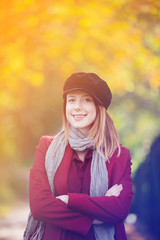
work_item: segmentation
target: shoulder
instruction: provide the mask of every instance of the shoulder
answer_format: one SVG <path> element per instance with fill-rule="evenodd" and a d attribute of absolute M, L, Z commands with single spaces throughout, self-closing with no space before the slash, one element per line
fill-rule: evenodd
<path fill-rule="evenodd" d="M 124 168 L 133 164 L 131 162 L 131 157 L 130 150 L 128 148 L 121 146 L 121 152 L 119 157 L 117 157 L 117 162 L 120 162 L 118 163 L 123 165 L 122 166 L 124 165 Z"/>
<path fill-rule="evenodd" d="M 50 145 L 50 144 L 54 138 L 56 136 L 51 136 L 45 135 L 40 137 L 39 143 L 42 143 L 46 145 Z"/>
<path fill-rule="evenodd" d="M 116 165 L 117 166 L 122 167 L 120 168 L 125 168 L 127 164 L 131 165 L 131 159 L 130 150 L 127 148 L 121 145 L 120 151 L 120 155 L 118 157 L 118 151 L 117 149 L 109 160 L 108 166 L 112 167 Z"/>
<path fill-rule="evenodd" d="M 121 145 L 120 148 L 120 153 L 118 156 L 118 149 L 116 149 L 114 153 L 110 159 L 110 160 L 114 159 L 116 162 L 116 160 L 119 161 L 126 159 L 131 159 L 130 150 L 127 148 Z"/>
<path fill-rule="evenodd" d="M 41 136 L 39 142 L 39 143 L 36 148 L 38 150 L 42 152 L 46 152 L 48 148 L 55 136 L 50 136 L 44 135 L 46 136 Z"/>
<path fill-rule="evenodd" d="M 131 171 L 131 165 L 132 165 L 131 161 L 130 150 L 126 148 L 121 146 L 121 151 L 119 156 L 117 156 L 118 152 L 117 149 L 115 152 L 106 164 L 108 172 L 109 182 L 110 186 L 114 185 L 114 184 L 119 182 L 120 180 L 126 176 L 127 176 L 128 179 L 130 179 Z"/>
<path fill-rule="evenodd" d="M 127 158 L 131 159 L 130 150 L 127 148 L 123 146 L 121 146 L 121 152 L 119 158 Z"/>

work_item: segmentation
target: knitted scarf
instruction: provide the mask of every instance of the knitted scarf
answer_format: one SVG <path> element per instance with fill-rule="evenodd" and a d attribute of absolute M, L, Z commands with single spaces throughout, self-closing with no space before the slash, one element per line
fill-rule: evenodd
<path fill-rule="evenodd" d="M 49 147 L 46 153 L 45 160 L 45 166 L 48 179 L 53 194 L 54 196 L 54 186 L 53 179 L 56 172 L 63 158 L 66 147 L 69 141 L 69 143 L 72 149 L 79 151 L 82 151 L 89 148 L 93 148 L 93 152 L 91 166 L 91 175 L 90 192 L 90 196 L 104 196 L 108 189 L 108 174 L 104 158 L 97 152 L 92 143 L 92 139 L 86 138 L 84 136 L 80 131 L 76 129 L 71 126 L 70 131 L 68 142 L 65 141 L 65 135 L 63 130 L 54 138 Z M 24 235 L 23 240 L 41 240 L 44 232 L 45 224 L 44 222 L 40 221 L 34 219 L 30 212 L 28 219 L 26 229 Z M 102 224 L 94 224 L 94 232 L 96 240 L 113 240 L 114 238 L 115 230 L 113 226 L 104 223 Z"/>

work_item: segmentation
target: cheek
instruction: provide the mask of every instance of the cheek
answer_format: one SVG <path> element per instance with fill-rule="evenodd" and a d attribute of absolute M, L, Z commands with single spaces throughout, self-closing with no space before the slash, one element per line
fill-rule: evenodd
<path fill-rule="evenodd" d="M 87 112 L 90 114 L 88 116 L 90 120 L 89 119 L 90 122 L 94 122 L 96 118 L 97 114 L 96 107 L 95 106 L 91 106 L 91 107 L 87 109 Z"/>
<path fill-rule="evenodd" d="M 66 106 L 65 112 L 66 116 L 67 121 L 68 120 L 70 116 L 70 110 L 71 110 L 69 106 L 67 104 Z"/>
<path fill-rule="evenodd" d="M 93 118 L 95 119 L 97 114 L 96 108 L 95 104 L 93 107 L 92 105 L 92 109 L 91 113 Z"/>

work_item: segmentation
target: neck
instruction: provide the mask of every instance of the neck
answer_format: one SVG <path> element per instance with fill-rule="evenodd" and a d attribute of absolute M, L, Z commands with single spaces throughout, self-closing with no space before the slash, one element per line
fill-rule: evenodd
<path fill-rule="evenodd" d="M 84 158 L 86 154 L 88 151 L 88 149 L 83 150 L 85 151 L 76 151 L 78 156 L 81 161 L 84 161 Z"/>

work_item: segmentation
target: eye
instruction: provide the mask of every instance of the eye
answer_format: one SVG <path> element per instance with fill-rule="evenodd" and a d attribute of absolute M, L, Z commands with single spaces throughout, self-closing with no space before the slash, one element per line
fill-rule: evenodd
<path fill-rule="evenodd" d="M 90 97 L 86 97 L 82 100 L 85 102 L 92 102 L 92 98 Z"/>
<path fill-rule="evenodd" d="M 69 98 L 67 101 L 67 102 L 72 103 L 76 100 L 73 98 Z"/>

